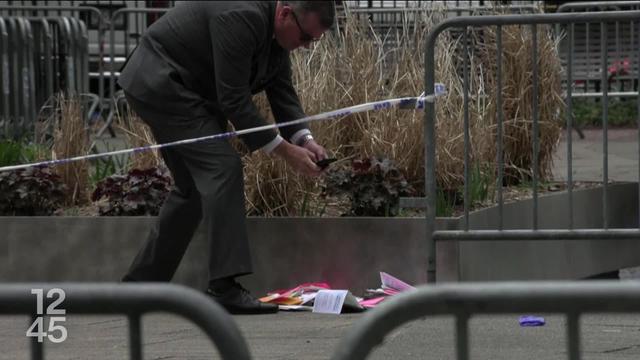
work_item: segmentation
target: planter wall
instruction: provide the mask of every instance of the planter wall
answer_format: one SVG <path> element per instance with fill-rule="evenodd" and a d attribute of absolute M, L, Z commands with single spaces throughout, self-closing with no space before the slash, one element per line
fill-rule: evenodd
<path fill-rule="evenodd" d="M 621 240 L 523 241 L 443 242 L 437 244 L 437 253 L 442 259 L 437 260 L 437 281 L 461 281 L 516 280 L 530 279 L 535 280 L 573 279 L 586 277 L 627 267 L 640 265 L 640 239 L 636 240 Z M 638 183 L 627 183 L 608 186 L 608 214 L 609 228 L 638 228 Z M 575 191 L 573 195 L 574 209 L 574 229 L 602 228 L 603 221 L 602 188 L 595 188 Z M 568 229 L 569 221 L 569 206 L 566 191 L 540 197 L 538 201 L 538 224 L 540 229 Z M 504 205 L 504 229 L 531 229 L 533 216 L 532 200 L 526 200 Z M 497 229 L 499 222 L 498 209 L 494 207 L 481 210 L 470 214 L 470 229 Z M 463 224 L 461 220 L 458 227 L 463 230 Z"/>
<path fill-rule="evenodd" d="M 326 281 L 336 288 L 348 288 L 357 293 L 379 285 L 378 271 L 386 271 L 410 283 L 424 283 L 426 278 L 425 220 L 418 218 L 249 218 L 248 226 L 253 256 L 254 274 L 245 277 L 243 283 L 258 294 L 311 281 Z M 75 281 L 118 281 L 142 244 L 154 219 L 148 217 L 0 217 L 0 282 Z M 456 242 L 438 243 L 438 281 L 546 279 L 577 278 L 640 264 L 640 241 L 586 241 L 502 242 Z M 638 227 L 637 184 L 621 184 L 610 187 L 610 228 Z M 207 281 L 207 245 L 202 232 L 198 231 L 176 275 L 175 282 L 203 289 Z M 596 228 L 601 226 L 602 212 L 600 188 L 574 192 L 575 227 Z M 566 194 L 540 197 L 540 228 L 566 228 Z M 529 200 L 505 205 L 505 229 L 530 228 L 531 206 Z M 472 228 L 497 228 L 497 209 L 491 208 L 470 214 Z M 458 229 L 462 227 L 461 218 L 438 218 L 438 229 Z"/>
<path fill-rule="evenodd" d="M 379 286 L 379 271 L 385 271 L 414 283 L 425 282 L 426 276 L 423 265 L 426 261 L 426 247 L 424 243 L 424 220 L 414 218 L 249 218 L 248 225 L 255 274 L 244 278 L 243 284 L 259 292 L 295 285 L 302 282 L 327 281 L 334 287 L 347 288 L 357 291 Z M 148 230 L 155 219 L 148 217 L 0 217 L 2 232 L 0 256 L 0 281 L 119 281 L 145 239 Z M 207 244 L 201 230 L 195 236 L 176 275 L 176 282 L 199 288 L 207 285 Z M 458 225 L 456 219 L 442 219 L 441 224 L 450 224 L 451 229 Z"/>

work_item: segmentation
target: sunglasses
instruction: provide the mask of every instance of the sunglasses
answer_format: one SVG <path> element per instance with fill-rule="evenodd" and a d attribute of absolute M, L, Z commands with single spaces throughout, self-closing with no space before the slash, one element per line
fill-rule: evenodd
<path fill-rule="evenodd" d="M 295 12 L 291 10 L 291 13 L 299 29 L 301 34 L 300 39 L 301 42 L 305 43 L 312 42 L 316 42 L 320 40 L 323 36 L 324 34 L 317 38 L 314 37 L 304 31 L 299 21 Z"/>

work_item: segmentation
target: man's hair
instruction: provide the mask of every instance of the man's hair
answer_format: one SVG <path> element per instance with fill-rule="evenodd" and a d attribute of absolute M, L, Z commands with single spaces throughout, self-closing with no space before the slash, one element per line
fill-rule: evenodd
<path fill-rule="evenodd" d="M 331 28 L 335 20 L 335 4 L 334 0 L 324 1 L 290 1 L 284 0 L 281 4 L 289 6 L 295 11 L 303 14 L 310 13 L 314 13 L 318 14 L 322 26 L 328 29 Z"/>

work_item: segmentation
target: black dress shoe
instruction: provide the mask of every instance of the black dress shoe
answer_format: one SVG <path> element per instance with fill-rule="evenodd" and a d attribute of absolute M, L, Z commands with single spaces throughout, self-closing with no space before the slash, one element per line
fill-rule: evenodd
<path fill-rule="evenodd" d="M 240 284 L 236 283 L 227 290 L 223 292 L 216 292 L 210 289 L 207 290 L 207 294 L 227 310 L 230 314 L 269 314 L 278 312 L 278 305 L 261 302 L 255 298 L 246 290 Z"/>

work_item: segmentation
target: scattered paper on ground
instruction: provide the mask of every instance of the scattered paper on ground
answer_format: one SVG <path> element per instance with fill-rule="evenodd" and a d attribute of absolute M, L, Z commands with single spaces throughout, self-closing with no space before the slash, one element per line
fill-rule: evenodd
<path fill-rule="evenodd" d="M 291 289 L 279 290 L 268 293 L 268 295 L 259 299 L 262 302 L 266 302 L 281 305 L 293 306 L 298 305 L 304 305 L 312 301 L 319 290 L 326 289 L 330 289 L 329 285 L 325 283 L 304 283 Z"/>
<path fill-rule="evenodd" d="M 365 299 L 360 302 L 360 305 L 364 307 L 365 308 L 372 308 L 374 307 L 384 300 L 385 300 L 385 297 L 374 297 L 376 298 Z"/>
<path fill-rule="evenodd" d="M 402 292 L 415 289 L 416 288 L 406 283 L 401 280 L 390 275 L 384 272 L 380 272 L 380 276 L 381 280 L 382 288 L 385 288 L 395 290 L 399 292 Z"/>
<path fill-rule="evenodd" d="M 336 314 L 340 314 L 348 292 L 347 290 L 319 290 L 314 300 L 314 304 L 313 311 L 315 313 Z"/>
<path fill-rule="evenodd" d="M 381 287 L 377 289 L 367 289 L 365 298 L 360 298 L 355 296 L 349 291 L 345 289 L 333 289 L 325 282 L 304 283 L 290 289 L 286 289 L 269 292 L 266 296 L 259 299 L 260 301 L 269 303 L 278 304 L 281 310 L 300 311 L 312 311 L 317 313 L 338 314 L 345 312 L 362 311 L 366 309 L 375 307 L 382 302 L 388 297 L 407 291 L 414 290 L 415 287 L 385 272 L 380 272 Z"/>

